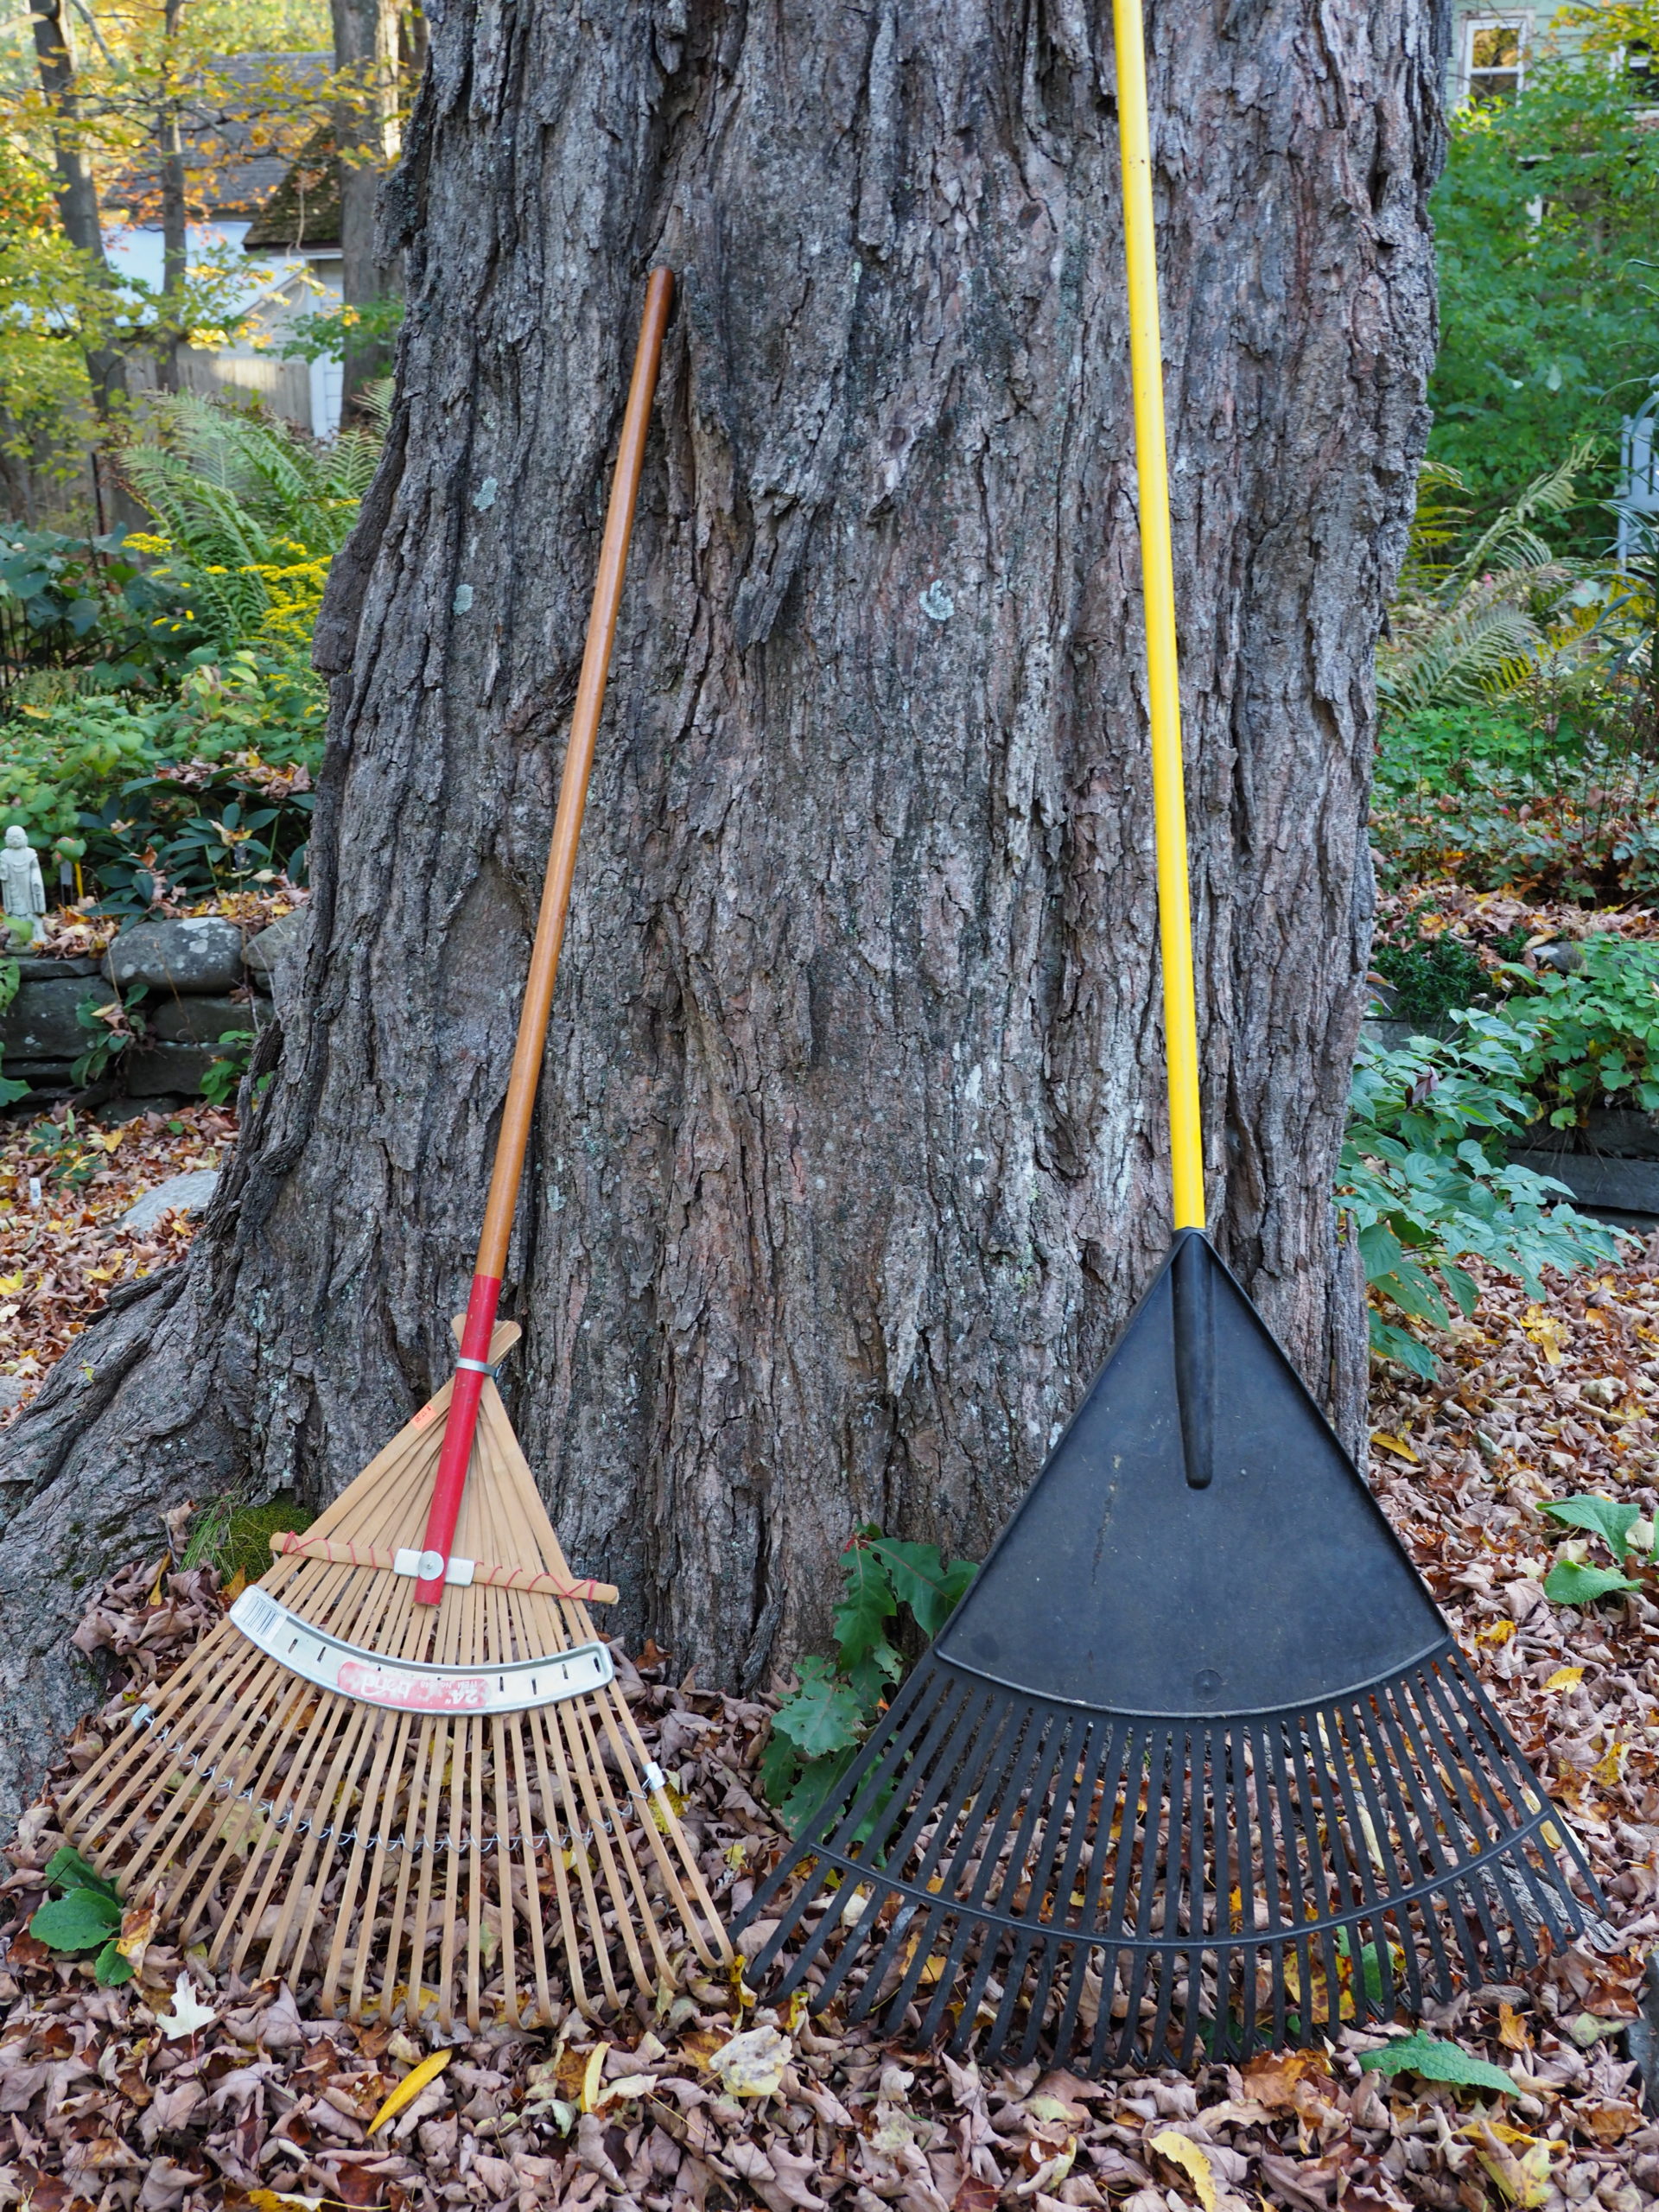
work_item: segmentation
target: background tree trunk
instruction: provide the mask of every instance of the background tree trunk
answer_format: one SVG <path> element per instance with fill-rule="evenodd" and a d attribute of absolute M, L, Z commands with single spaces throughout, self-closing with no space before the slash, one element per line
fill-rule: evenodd
<path fill-rule="evenodd" d="M 57 125 L 53 131 L 54 160 L 59 181 L 56 196 L 64 232 L 72 245 L 88 256 L 105 280 L 112 283 L 104 243 L 96 181 L 79 135 L 80 115 L 76 90 L 74 58 L 60 0 L 35 0 L 31 18 L 42 94 Z M 89 350 L 86 357 L 92 394 L 101 424 L 124 406 L 127 394 L 126 358 L 117 346 L 99 346 Z M 137 511 L 121 518 L 136 523 Z"/>
<path fill-rule="evenodd" d="M 186 1268 L 130 1292 L 4 1440 L 11 1522 L 0 1557 L 18 1762 L 80 1693 L 58 1670 L 77 1589 L 155 1538 L 156 1504 L 239 1484 L 327 1497 L 448 1369 L 513 1028 L 645 266 L 660 257 L 683 272 L 507 1300 L 529 1327 L 508 1390 L 575 1563 L 623 1586 L 618 1628 L 745 1682 L 826 1633 L 836 1553 L 856 1521 L 979 1554 L 1023 1489 L 1164 1249 L 1168 1205 L 1112 59 L 1104 9 L 998 4 L 760 8 L 603 5 L 443 9 L 391 213 L 410 284 L 392 442 L 357 534 L 332 577 L 318 655 L 337 676 L 305 969 L 257 1063 L 277 1071 Z M 1352 1426 L 1363 1379 L 1353 1283 L 1337 1257 L 1329 1192 L 1361 1001 L 1373 895 L 1364 841 L 1375 637 L 1401 554 L 1422 442 L 1433 320 L 1426 192 L 1440 152 L 1439 68 L 1427 0 L 1158 0 L 1150 35 L 1211 1188 L 1219 1240 L 1312 1382 Z"/>
<path fill-rule="evenodd" d="M 347 305 L 360 308 L 380 300 L 394 289 L 393 273 L 375 238 L 376 200 L 387 168 L 399 152 L 400 10 L 397 0 L 332 0 L 335 67 L 349 75 L 357 99 L 335 107 L 335 135 L 340 157 L 342 296 Z M 345 346 L 343 366 L 343 403 L 347 411 L 364 385 L 387 374 L 391 353 L 384 338 L 372 337 Z"/>

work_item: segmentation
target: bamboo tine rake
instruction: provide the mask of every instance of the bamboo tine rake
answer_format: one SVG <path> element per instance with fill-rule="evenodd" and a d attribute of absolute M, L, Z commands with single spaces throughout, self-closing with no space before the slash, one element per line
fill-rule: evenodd
<path fill-rule="evenodd" d="M 1089 2069 L 1242 2056 L 1260 2042 L 1308 2041 L 1450 1993 L 1458 1974 L 1498 1981 L 1584 1924 L 1563 1857 L 1593 1898 L 1588 1869 L 1351 1462 L 1204 1232 L 1205 1191 L 1141 0 L 1114 0 L 1176 1235 L 1166 1264 L 977 1578 L 847 1772 L 744 1912 L 756 1979 L 880 2018 L 886 2029 L 1026 2063 L 1040 2052 Z"/>
<path fill-rule="evenodd" d="M 274 1563 L 69 1789 L 61 1823 L 95 1865 L 222 1967 L 316 1983 L 321 2009 L 451 2024 L 547 2020 L 564 1991 L 584 2010 L 672 1981 L 688 1955 L 713 1966 L 728 1948 L 664 1776 L 650 1758 L 587 1609 L 616 1600 L 615 1586 L 572 1575 L 496 1389 L 493 1369 L 520 1333 L 497 1318 L 606 684 L 672 279 L 663 269 L 651 275 L 610 500 L 550 857 L 473 1284 L 454 1374 L 304 1534 L 273 1537 Z"/>

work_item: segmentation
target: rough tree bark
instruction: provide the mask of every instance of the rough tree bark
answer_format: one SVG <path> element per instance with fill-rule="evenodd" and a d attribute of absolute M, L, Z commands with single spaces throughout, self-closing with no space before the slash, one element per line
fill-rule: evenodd
<path fill-rule="evenodd" d="M 529 1327 L 510 1395 L 575 1565 L 623 1586 L 618 1627 L 744 1681 L 825 1633 L 835 1553 L 857 1520 L 979 1553 L 1020 1493 L 1163 1250 L 1168 1215 L 1112 60 L 1104 7 L 941 0 L 765 10 L 669 0 L 518 10 L 446 0 L 388 221 L 410 295 L 391 442 L 356 537 L 334 573 L 318 652 L 335 680 L 305 970 L 259 1058 L 276 1074 L 186 1268 L 125 1294 L 4 1440 L 10 1745 L 21 1770 L 82 1693 L 60 1669 L 78 1591 L 155 1539 L 158 1505 L 236 1485 L 330 1495 L 447 1370 L 500 1102 L 644 267 L 660 257 L 683 273 L 508 1299 Z M 1212 1206 L 1220 1240 L 1311 1380 L 1352 1422 L 1363 1376 L 1328 1195 L 1361 1000 L 1373 893 L 1363 832 L 1372 729 L 1371 653 L 1411 506 L 1434 325 L 1426 192 L 1439 155 L 1438 59 L 1427 0 L 1157 0 L 1150 28 Z"/>

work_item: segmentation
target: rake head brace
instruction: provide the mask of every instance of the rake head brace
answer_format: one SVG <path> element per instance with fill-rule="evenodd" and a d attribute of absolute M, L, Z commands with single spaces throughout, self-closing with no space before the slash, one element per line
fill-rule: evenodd
<path fill-rule="evenodd" d="M 1374 1499 L 1254 1308 L 1199 1231 L 1185 1231 L 973 1586 L 853 1764 L 737 1923 L 751 1930 L 752 1973 L 913 2034 L 1023 2063 L 1039 2053 L 1088 2068 L 1240 2057 L 1449 1997 L 1458 1980 L 1501 1980 L 1584 1924 L 1555 1854 L 1565 1851 L 1593 1898 L 1591 1875 Z"/>

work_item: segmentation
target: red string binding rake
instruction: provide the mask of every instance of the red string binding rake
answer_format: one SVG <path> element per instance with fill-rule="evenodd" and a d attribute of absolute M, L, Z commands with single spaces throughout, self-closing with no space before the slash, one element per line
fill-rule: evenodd
<path fill-rule="evenodd" d="M 654 1991 L 688 1948 L 712 1965 L 728 1948 L 666 1783 L 646 1752 L 587 1607 L 615 1601 L 614 1586 L 572 1577 L 492 1376 L 519 1330 L 495 1318 L 544 1046 L 672 279 L 652 275 L 620 442 L 544 889 L 456 1374 L 303 1535 L 275 1538 L 276 1562 L 71 1789 L 60 1810 L 65 1830 L 130 1900 L 153 1895 L 181 1942 L 206 1941 L 210 1962 L 264 1975 L 318 1976 L 322 2010 L 530 2022 L 550 2016 L 559 1982 L 582 2005 L 619 1999 L 620 1981 Z"/>

